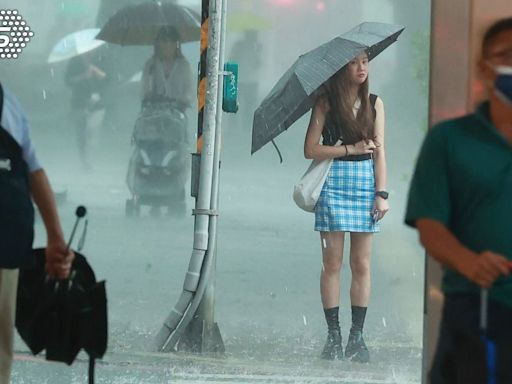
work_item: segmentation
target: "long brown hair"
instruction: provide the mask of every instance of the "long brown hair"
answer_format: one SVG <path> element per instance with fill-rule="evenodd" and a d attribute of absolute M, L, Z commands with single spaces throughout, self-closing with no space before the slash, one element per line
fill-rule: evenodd
<path fill-rule="evenodd" d="M 340 137 L 342 137 L 344 142 L 354 143 L 363 139 L 373 139 L 374 135 L 374 114 L 369 99 L 369 82 L 368 78 L 359 86 L 358 95 L 361 102 L 357 115 L 354 118 L 353 107 L 353 101 L 350 92 L 350 80 L 349 76 L 348 65 L 346 65 L 335 74 L 324 84 L 325 96 L 329 105 L 332 118 Z"/>

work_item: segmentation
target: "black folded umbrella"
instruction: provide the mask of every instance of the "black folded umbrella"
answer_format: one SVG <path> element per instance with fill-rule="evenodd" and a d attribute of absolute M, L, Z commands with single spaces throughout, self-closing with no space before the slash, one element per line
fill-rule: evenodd
<path fill-rule="evenodd" d="M 102 357 L 106 351 L 107 343 L 107 307 L 105 281 L 97 282 L 93 271 L 83 255 L 76 251 L 69 278 L 61 280 L 49 279 L 45 270 L 45 257 L 44 248 L 39 248 L 34 250 L 36 262 L 33 267 L 20 270 L 17 301 L 16 327 L 20 335 L 33 353 L 37 354 L 45 348 L 47 360 L 63 362 L 69 365 L 73 363 L 77 355 L 82 348 L 87 352 L 91 360 L 90 371 L 94 369 L 94 359 Z"/>

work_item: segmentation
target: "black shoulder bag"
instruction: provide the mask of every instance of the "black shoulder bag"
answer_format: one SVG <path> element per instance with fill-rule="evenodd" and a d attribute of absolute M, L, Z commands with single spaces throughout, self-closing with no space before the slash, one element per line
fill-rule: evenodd
<path fill-rule="evenodd" d="M 34 208 L 32 202 L 30 190 L 30 179 L 28 167 L 22 156 L 22 148 L 1 124 L 3 108 L 3 90 L 0 83 L 0 268 L 13 269 L 29 266 L 34 262 L 32 247 L 34 232 Z"/>

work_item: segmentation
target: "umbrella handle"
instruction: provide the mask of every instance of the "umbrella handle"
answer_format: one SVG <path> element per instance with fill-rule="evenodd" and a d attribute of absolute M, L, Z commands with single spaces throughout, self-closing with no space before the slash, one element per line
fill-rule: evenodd
<path fill-rule="evenodd" d="M 88 221 L 86 218 L 85 220 L 83 229 L 82 234 L 78 243 L 77 247 L 77 251 L 79 251 L 80 252 L 83 248 L 84 245 L 87 232 Z"/>
<path fill-rule="evenodd" d="M 76 270 L 72 270 L 69 275 L 66 279 L 62 279 L 52 278 L 47 274 L 45 276 L 45 284 L 47 284 L 51 281 L 53 281 L 54 282 L 53 291 L 57 292 L 59 288 L 61 282 L 66 283 L 67 283 L 67 287 L 68 291 L 71 290 L 73 283 L 74 278 L 76 274 Z"/>
<path fill-rule="evenodd" d="M 488 321 L 488 289 L 484 288 L 481 289 L 480 302 L 480 328 L 484 333 L 487 331 Z"/>
<path fill-rule="evenodd" d="M 481 291 L 480 314 L 480 325 L 481 333 L 482 340 L 485 346 L 485 355 L 486 367 L 487 375 L 486 384 L 496 384 L 496 369 L 497 355 L 496 346 L 494 342 L 487 337 L 488 319 L 488 289 L 482 287 Z"/>
<path fill-rule="evenodd" d="M 85 216 L 87 212 L 86 208 L 83 206 L 78 206 L 75 212 L 76 218 L 70 237 L 67 244 L 65 253 L 68 253 L 76 231 L 78 224 L 81 218 Z M 45 281 L 46 283 L 51 280 L 55 280 L 56 282 L 54 286 L 54 291 L 57 291 L 59 287 L 59 279 L 54 279 L 50 278 L 50 276 L 46 274 Z M 75 274 L 72 270 L 70 276 L 66 279 L 62 279 L 68 282 L 68 289 L 71 289 L 73 279 Z M 83 239 L 85 235 L 84 231 L 81 242 L 83 246 Z"/>
<path fill-rule="evenodd" d="M 83 206 L 78 206 L 75 212 L 76 218 L 71 234 L 66 247 L 66 253 L 69 251 L 71 243 L 72 243 L 78 224 L 81 218 L 82 218 L 86 215 L 87 211 L 85 207 Z"/>
<path fill-rule="evenodd" d="M 66 247 L 66 254 L 67 254 L 70 248 L 70 246 L 73 240 L 76 230 L 78 223 L 80 219 L 81 218 L 76 218 L 71 234 Z"/>
<path fill-rule="evenodd" d="M 483 288 L 481 289 L 480 302 L 480 328 L 484 333 L 487 331 L 488 323 L 488 289 Z M 512 272 L 512 261 L 508 261 L 507 265 L 510 271 Z"/>

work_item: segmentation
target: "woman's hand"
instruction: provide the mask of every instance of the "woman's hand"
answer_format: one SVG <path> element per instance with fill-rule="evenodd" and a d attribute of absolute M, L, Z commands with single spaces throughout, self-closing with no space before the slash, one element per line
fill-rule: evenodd
<path fill-rule="evenodd" d="M 348 154 L 350 155 L 371 154 L 377 147 L 374 141 L 370 139 L 364 139 L 352 145 L 348 145 Z"/>
<path fill-rule="evenodd" d="M 375 199 L 372 212 L 372 217 L 374 217 L 374 220 L 377 221 L 381 220 L 389 210 L 389 202 L 386 200 L 376 195 Z"/>

